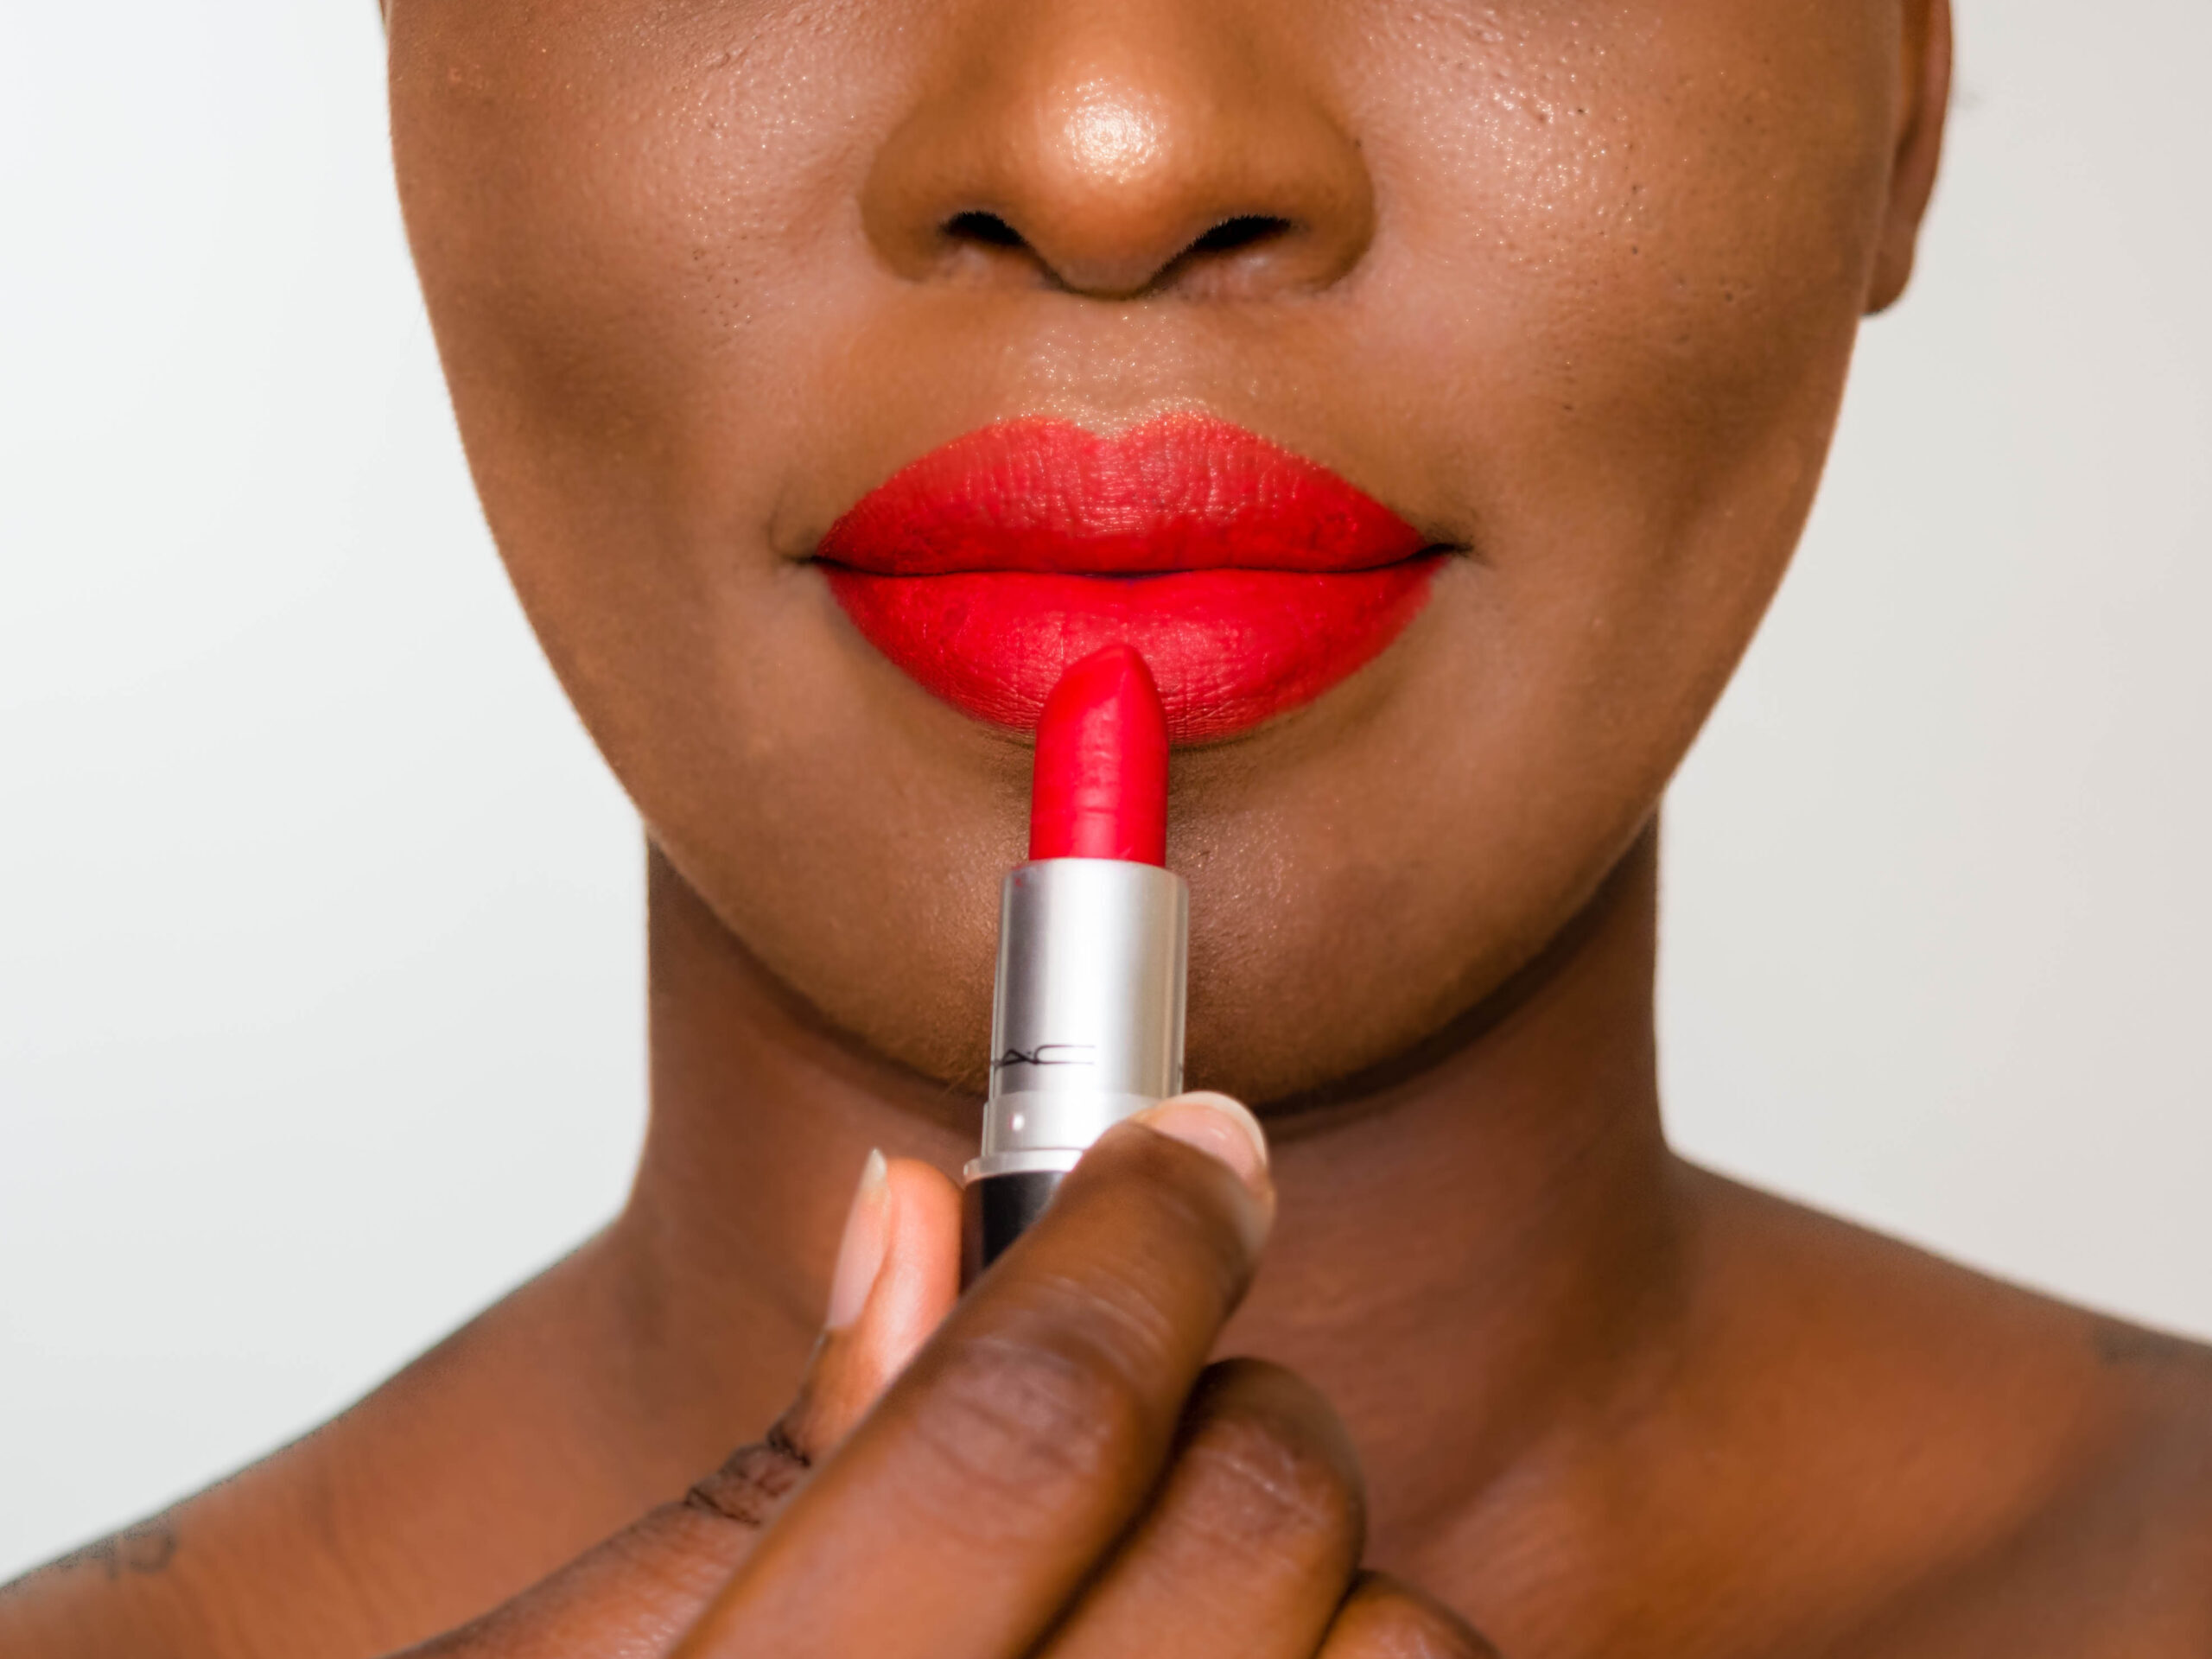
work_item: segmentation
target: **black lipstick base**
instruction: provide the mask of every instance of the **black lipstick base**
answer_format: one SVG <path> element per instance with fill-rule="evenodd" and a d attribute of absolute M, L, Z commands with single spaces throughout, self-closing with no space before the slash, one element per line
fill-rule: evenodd
<path fill-rule="evenodd" d="M 1065 1177 L 1065 1171 L 1023 1171 L 976 1177 L 968 1182 L 963 1192 L 963 1287 L 973 1283 L 1045 1211 Z"/>

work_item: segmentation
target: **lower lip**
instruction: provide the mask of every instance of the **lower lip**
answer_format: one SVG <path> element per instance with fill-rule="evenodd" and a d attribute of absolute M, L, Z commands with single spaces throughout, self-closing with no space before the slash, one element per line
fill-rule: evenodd
<path fill-rule="evenodd" d="M 1317 697 L 1376 658 L 1423 608 L 1442 556 L 1428 556 L 1370 569 L 1328 573 L 1222 567 L 1122 578 L 993 569 L 912 576 L 875 574 L 833 564 L 823 567 L 832 594 L 865 637 L 924 688 L 977 718 L 1007 728 L 1033 729 L 1046 696 L 1067 668 L 1107 645 L 1125 643 L 1141 652 L 1160 688 L 1171 740 L 1182 744 L 1232 735 Z"/>

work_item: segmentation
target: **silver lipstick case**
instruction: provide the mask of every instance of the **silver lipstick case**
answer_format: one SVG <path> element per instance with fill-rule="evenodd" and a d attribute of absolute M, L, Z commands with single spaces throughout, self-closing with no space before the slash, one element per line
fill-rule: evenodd
<path fill-rule="evenodd" d="M 1158 866 L 1122 861 L 1070 858 L 1024 863 L 1003 882 L 988 1090 L 979 1154 L 964 1171 L 969 1186 L 1001 1177 L 1027 1177 L 1046 1192 L 1113 1123 L 1182 1090 L 1186 991 L 1188 888 L 1182 878 Z"/>

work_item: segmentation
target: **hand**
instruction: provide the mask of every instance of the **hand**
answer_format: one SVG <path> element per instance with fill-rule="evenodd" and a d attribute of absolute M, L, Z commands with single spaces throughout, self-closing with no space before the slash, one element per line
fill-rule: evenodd
<path fill-rule="evenodd" d="M 1217 1096 L 1186 1096 L 1109 1134 L 1068 1179 L 1046 1216 L 957 1306 L 957 1197 L 941 1174 L 915 1162 L 875 1166 L 854 1205 L 825 1333 L 796 1402 L 763 1444 L 741 1450 L 715 1476 L 481 1621 L 410 1651 L 413 1659 L 798 1659 L 812 1655 L 928 1659 L 1407 1659 L 1491 1652 L 1455 1616 L 1413 1590 L 1358 1570 L 1363 1539 L 1361 1478 L 1346 1433 L 1320 1395 L 1287 1370 L 1252 1361 L 1205 1362 L 1249 1281 L 1274 1212 L 1262 1140 L 1249 1114 Z"/>

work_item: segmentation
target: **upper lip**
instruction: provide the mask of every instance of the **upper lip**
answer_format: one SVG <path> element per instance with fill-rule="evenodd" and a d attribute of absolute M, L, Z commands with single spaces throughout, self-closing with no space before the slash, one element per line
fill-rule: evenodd
<path fill-rule="evenodd" d="M 1065 421 L 1030 417 L 976 429 L 910 463 L 861 499 L 830 527 L 816 552 L 820 559 L 870 574 L 914 577 L 985 570 L 1131 577 L 1224 567 L 1321 574 L 1375 569 L 1434 550 L 1407 520 L 1334 474 L 1242 428 L 1210 417 L 1184 415 L 1160 418 L 1107 439 Z"/>

